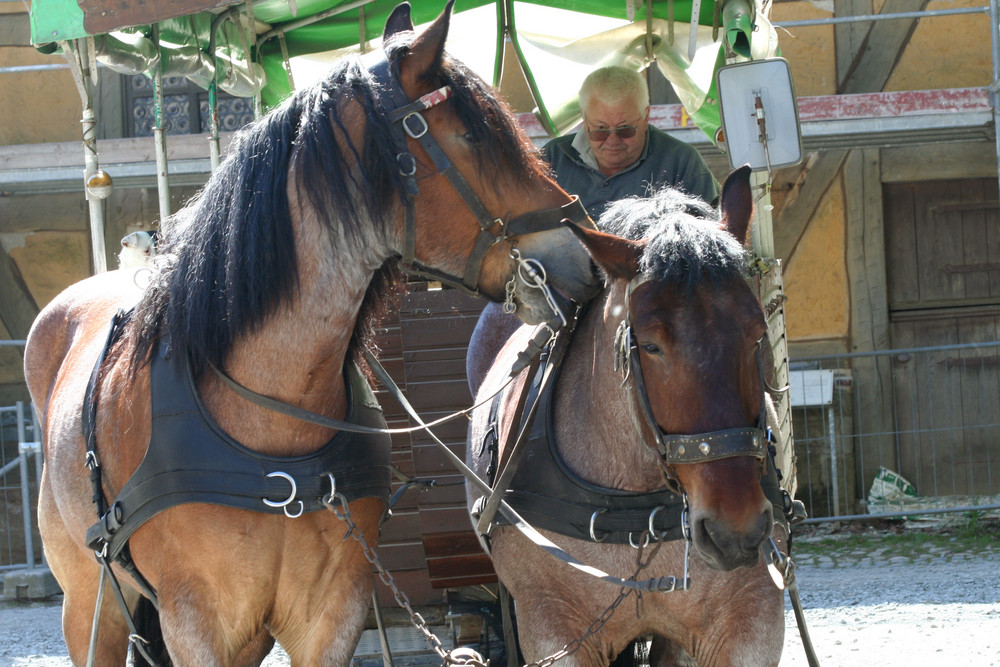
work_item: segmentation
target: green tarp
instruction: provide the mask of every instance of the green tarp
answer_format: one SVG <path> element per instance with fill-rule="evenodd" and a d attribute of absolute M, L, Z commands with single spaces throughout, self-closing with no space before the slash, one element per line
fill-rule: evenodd
<path fill-rule="evenodd" d="M 576 93 L 584 75 L 600 65 L 619 64 L 639 69 L 654 63 L 672 84 L 692 119 L 711 138 L 720 124 L 712 74 L 729 57 L 760 59 L 777 53 L 776 36 L 761 8 L 762 0 L 685 0 L 530 0 L 526 2 L 475 0 L 456 0 L 455 21 L 447 48 L 489 80 L 500 82 L 498 50 L 519 58 L 538 107 L 536 114 L 550 133 L 563 133 L 578 121 Z M 158 64 L 166 75 L 182 75 L 204 87 L 217 75 L 221 89 L 242 97 L 259 93 L 266 108 L 277 103 L 291 92 L 284 59 L 332 51 L 357 50 L 363 36 L 368 48 L 375 48 L 386 19 L 399 0 L 267 0 L 252 4 L 253 32 L 245 5 L 231 0 L 127 3 L 96 0 L 34 0 L 31 4 L 32 41 L 41 49 L 53 50 L 51 45 L 93 36 L 98 60 L 122 73 L 148 73 Z M 410 0 L 415 24 L 432 21 L 443 10 L 443 0 Z M 692 6 L 700 7 L 697 25 L 691 26 Z M 135 25 L 115 24 L 119 21 L 152 21 Z M 323 19 L 313 22 L 308 19 L 326 13 Z M 96 24 L 102 31 L 88 35 Z"/>

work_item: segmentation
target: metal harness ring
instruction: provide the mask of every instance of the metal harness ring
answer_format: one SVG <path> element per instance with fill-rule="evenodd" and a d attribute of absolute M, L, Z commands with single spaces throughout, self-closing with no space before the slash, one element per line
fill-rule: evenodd
<path fill-rule="evenodd" d="M 595 522 L 598 515 L 606 512 L 606 509 L 601 509 L 594 512 L 591 517 L 589 527 L 589 533 L 591 540 L 598 543 L 602 542 L 607 539 L 607 535 L 599 539 L 597 537 L 595 531 Z"/>

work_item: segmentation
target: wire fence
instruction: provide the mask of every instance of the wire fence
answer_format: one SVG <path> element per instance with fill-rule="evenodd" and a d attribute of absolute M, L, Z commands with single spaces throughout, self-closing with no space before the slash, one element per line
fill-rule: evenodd
<path fill-rule="evenodd" d="M 790 387 L 798 478 L 798 498 L 806 503 L 812 521 L 866 517 L 873 515 L 930 515 L 945 512 L 997 510 L 1000 506 L 1000 342 L 902 349 L 791 359 Z"/>
<path fill-rule="evenodd" d="M 42 468 L 42 458 L 36 424 L 29 405 L 19 401 L 16 406 L 0 407 L 0 518 L 0 571 L 14 569 L 31 569 L 42 563 L 41 540 L 35 511 Z"/>

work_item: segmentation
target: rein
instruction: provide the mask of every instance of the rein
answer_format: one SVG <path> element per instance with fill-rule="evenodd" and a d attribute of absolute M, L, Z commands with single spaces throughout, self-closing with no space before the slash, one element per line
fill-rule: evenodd
<path fill-rule="evenodd" d="M 387 93 L 379 101 L 384 117 L 389 121 L 397 152 L 395 161 L 406 186 L 405 236 L 401 267 L 407 274 L 424 279 L 438 281 L 475 296 L 480 296 L 478 284 L 482 262 L 490 248 L 510 236 L 547 231 L 560 228 L 564 219 L 579 224 L 587 220 L 588 214 L 576 195 L 562 207 L 531 211 L 508 221 L 491 216 L 479 198 L 430 133 L 422 112 L 446 101 L 451 95 L 451 86 L 445 86 L 411 101 L 403 90 L 398 77 L 398 61 L 383 58 L 369 69 L 374 79 Z M 462 276 L 454 276 L 423 265 L 415 258 L 416 230 L 414 199 L 420 194 L 416 176 L 418 161 L 407 147 L 407 137 L 417 140 L 430 157 L 438 173 L 445 176 L 476 218 L 481 230 Z"/>

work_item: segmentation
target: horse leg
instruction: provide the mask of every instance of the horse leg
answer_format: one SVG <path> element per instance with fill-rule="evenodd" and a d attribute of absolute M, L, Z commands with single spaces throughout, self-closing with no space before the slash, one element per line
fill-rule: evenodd
<path fill-rule="evenodd" d="M 242 650 L 236 657 L 233 663 L 234 667 L 255 667 L 261 664 L 270 652 L 275 644 L 275 640 L 266 629 L 262 629 Z"/>
<path fill-rule="evenodd" d="M 290 657 L 292 665 L 348 666 L 361 636 L 371 600 L 371 581 L 370 566 L 362 572 L 356 572 L 350 576 L 345 574 L 344 579 L 326 593 L 329 602 L 311 618 L 302 619 L 302 626 L 295 629 L 295 639 L 286 641 L 280 634 L 279 639 Z"/>
<path fill-rule="evenodd" d="M 728 667 L 733 665 L 778 666 L 784 641 L 784 620 L 783 593 L 773 585 L 764 565 L 760 564 L 749 570 L 743 569 L 718 575 L 714 581 L 699 576 L 699 572 L 694 572 L 693 580 L 702 584 L 703 594 L 696 594 L 697 588 L 687 593 L 698 595 L 660 613 L 669 614 L 675 623 L 670 637 L 659 635 L 654 638 L 650 659 L 650 667 L 665 667 L 669 666 Z"/>
<path fill-rule="evenodd" d="M 287 533 L 286 553 L 280 573 L 282 585 L 269 620 L 269 629 L 291 658 L 293 665 L 309 665 L 346 666 L 350 663 L 361 635 L 372 598 L 372 568 L 360 543 L 353 537 L 345 535 L 346 525 L 329 512 L 317 512 L 295 520 L 296 533 Z M 362 498 L 351 502 L 349 507 L 356 529 L 371 547 L 375 546 L 384 505 L 378 498 Z"/>
<path fill-rule="evenodd" d="M 90 645 L 90 640 L 100 580 L 100 567 L 91 552 L 83 551 L 73 541 L 55 506 L 44 477 L 39 499 L 39 521 L 47 562 L 63 591 L 62 624 L 64 636 L 70 658 L 74 665 L 86 665 Z M 128 627 L 108 584 L 101 607 L 95 658 L 95 665 L 124 665 L 128 648 Z"/>
<path fill-rule="evenodd" d="M 698 667 L 696 662 L 679 643 L 660 635 L 654 635 L 650 648 L 649 661 L 650 667 Z"/>

